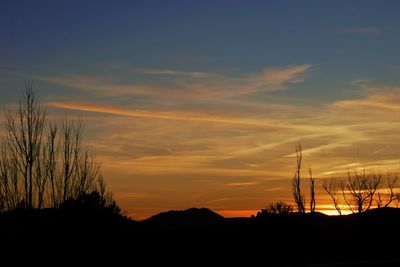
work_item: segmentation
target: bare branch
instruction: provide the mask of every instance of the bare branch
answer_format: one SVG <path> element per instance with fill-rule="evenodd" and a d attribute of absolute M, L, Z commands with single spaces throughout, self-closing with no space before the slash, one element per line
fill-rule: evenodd
<path fill-rule="evenodd" d="M 328 193 L 332 200 L 335 208 L 339 214 L 340 215 L 342 215 L 342 211 L 338 201 L 337 190 L 337 185 L 335 179 L 330 179 L 329 183 L 328 184 L 325 180 L 324 182 L 323 185 L 324 190 Z"/>
<path fill-rule="evenodd" d="M 313 213 L 315 212 L 316 203 L 315 196 L 315 180 L 312 175 L 312 171 L 310 167 L 309 169 L 310 181 L 310 212 Z"/>
<path fill-rule="evenodd" d="M 299 144 L 296 148 L 296 163 L 297 163 L 296 167 L 296 171 L 292 181 L 292 191 L 295 203 L 297 208 L 299 212 L 304 213 L 306 212 L 305 207 L 305 201 L 304 197 L 301 193 L 301 178 L 300 174 L 301 170 L 302 154 L 302 148 Z"/>

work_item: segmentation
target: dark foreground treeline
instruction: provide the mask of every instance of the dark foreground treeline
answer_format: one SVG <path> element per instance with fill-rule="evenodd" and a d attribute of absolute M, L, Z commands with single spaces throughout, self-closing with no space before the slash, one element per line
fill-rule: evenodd
<path fill-rule="evenodd" d="M 122 216 L 112 210 L 105 210 L 92 208 L 66 207 L 57 209 L 18 209 L 0 215 L 1 258 L 7 263 L 10 259 L 16 264 L 25 261 L 43 263 L 49 261 L 56 266 L 67 263 L 71 266 L 79 266 L 86 261 L 93 264 L 110 262 L 111 266 L 160 266 L 165 265 L 206 266 L 239 264 L 243 266 L 257 265 L 262 266 L 298 266 L 400 266 L 399 240 L 400 209 L 388 208 L 374 210 L 361 214 L 342 216 L 328 216 L 317 213 L 313 215 L 305 214 L 274 215 L 252 218 L 225 218 L 207 209 L 191 209 L 184 211 L 173 211 L 160 214 L 144 221 L 138 222 Z"/>

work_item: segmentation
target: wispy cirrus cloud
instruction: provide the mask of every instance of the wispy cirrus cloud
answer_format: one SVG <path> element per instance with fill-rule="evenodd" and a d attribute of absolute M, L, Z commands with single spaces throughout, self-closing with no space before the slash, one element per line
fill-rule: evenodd
<path fill-rule="evenodd" d="M 360 149 L 364 161 L 379 158 L 394 157 L 389 150 L 379 150 L 384 146 L 394 147 L 398 139 L 398 110 L 396 106 L 398 90 L 384 92 L 376 90 L 363 97 L 349 100 L 341 100 L 314 108 L 281 104 L 276 106 L 280 112 L 272 112 L 257 105 L 251 107 L 256 116 L 234 112 L 227 109 L 219 111 L 211 109 L 200 112 L 187 107 L 174 110 L 128 108 L 109 104 L 74 102 L 49 102 L 51 107 L 89 112 L 99 115 L 106 114 L 115 115 L 118 119 L 113 119 L 113 133 L 106 137 L 102 137 L 102 145 L 93 144 L 99 150 L 104 150 L 106 155 L 116 151 L 111 158 L 104 157 L 106 164 L 113 158 L 122 157 L 116 162 L 109 163 L 119 165 L 124 163 L 137 171 L 141 170 L 145 173 L 171 174 L 180 172 L 218 174 L 236 173 L 239 177 L 243 175 L 261 175 L 263 171 L 281 177 L 283 169 L 289 165 L 295 155 L 292 150 L 296 144 L 302 143 L 304 148 L 304 157 L 312 163 L 316 175 L 338 174 L 339 170 L 343 173 L 343 167 L 336 170 L 334 166 L 342 166 L 355 160 L 353 156 Z M 135 152 L 135 156 L 125 153 L 127 149 Z M 140 147 L 131 145 L 140 143 Z M 378 156 L 374 151 L 381 151 Z M 108 117 L 103 121 L 110 121 Z M 305 117 L 299 120 L 299 116 Z M 393 165 L 387 166 L 393 169 Z"/>
<path fill-rule="evenodd" d="M 347 171 L 360 166 L 394 172 L 399 172 L 395 151 L 399 151 L 399 115 L 400 91 L 398 87 L 372 86 L 370 81 L 359 80 L 350 84 L 357 89 L 358 97 L 354 96 L 316 105 L 304 105 L 284 100 L 280 101 L 279 95 L 270 94 L 268 99 L 256 99 L 252 93 L 284 90 L 297 83 L 305 82 L 313 67 L 309 65 L 296 65 L 284 68 L 270 68 L 256 72 L 232 76 L 224 74 L 173 70 L 141 70 L 143 76 L 140 84 L 125 82 L 118 77 L 72 76 L 46 77 L 49 82 L 70 87 L 82 93 L 78 103 L 73 97 L 47 102 L 58 113 L 60 109 L 83 112 L 90 115 L 87 128 L 91 131 L 89 140 L 85 144 L 96 152 L 107 176 L 114 177 L 115 173 L 126 176 L 124 182 L 133 180 L 131 187 L 139 186 L 138 192 L 150 192 L 167 200 L 173 194 L 193 205 L 209 199 L 229 199 L 229 206 L 222 201 L 216 202 L 213 208 L 221 210 L 241 207 L 250 208 L 256 203 L 265 204 L 265 198 L 273 200 L 286 194 L 290 202 L 289 182 L 294 170 L 294 146 L 301 143 L 304 149 L 304 166 L 311 166 L 316 177 L 342 177 Z M 241 195 L 257 195 L 259 202 L 238 200 Z M 146 96 L 150 101 L 145 105 L 136 103 L 137 96 Z M 146 185 L 155 182 L 165 189 L 156 192 Z M 207 192 L 206 196 L 194 198 L 192 192 L 197 190 L 201 193 Z M 189 193 L 175 188 L 179 187 L 195 189 Z M 131 201 L 129 197 L 121 196 L 121 201 Z"/>
<path fill-rule="evenodd" d="M 249 181 L 247 182 L 239 182 L 227 183 L 226 186 L 233 187 L 244 187 L 258 185 L 259 183 L 259 181 Z"/>
<path fill-rule="evenodd" d="M 119 78 L 111 75 L 106 77 L 102 76 L 90 75 L 62 75 L 58 76 L 33 76 L 34 79 L 37 80 L 68 87 L 80 90 L 84 92 L 105 97 L 127 95 L 156 95 L 162 93 L 170 94 L 173 93 L 177 93 L 177 90 L 173 88 L 160 88 L 148 85 L 143 85 L 127 84 L 121 85 Z"/>
<path fill-rule="evenodd" d="M 287 84 L 298 83 L 304 81 L 305 76 L 311 67 L 308 63 L 303 65 L 297 65 L 284 68 L 268 68 L 256 73 L 250 73 L 237 76 L 232 76 L 215 73 L 195 72 L 191 72 L 172 70 L 148 70 L 142 71 L 142 74 L 153 76 L 163 77 L 167 76 L 172 78 L 165 80 L 162 86 L 153 84 L 151 78 L 148 82 L 134 83 L 128 83 L 115 76 L 101 77 L 103 76 L 77 75 L 47 76 L 34 76 L 35 79 L 43 81 L 86 91 L 88 93 L 99 94 L 105 97 L 123 95 L 146 95 L 159 98 L 161 97 L 169 99 L 219 99 L 265 91 L 276 91 L 285 89 Z"/>
<path fill-rule="evenodd" d="M 302 65 L 298 65 L 285 68 L 274 68 L 266 69 L 258 73 L 250 74 L 247 79 L 249 82 L 259 86 L 272 85 L 280 86 L 286 83 L 297 83 L 304 82 L 305 78 L 305 75 L 313 65 L 307 64 Z"/>
<path fill-rule="evenodd" d="M 368 27 L 352 27 L 340 29 L 339 32 L 344 33 L 350 33 L 367 34 L 378 34 L 381 32 L 379 28 L 378 27 L 370 26 Z"/>
<path fill-rule="evenodd" d="M 298 65 L 283 68 L 268 68 L 258 72 L 245 74 L 238 76 L 231 76 L 218 74 L 191 72 L 180 72 L 163 70 L 162 73 L 166 74 L 175 75 L 184 73 L 185 77 L 176 79 L 176 84 L 181 86 L 198 97 L 205 99 L 211 99 L 216 98 L 218 99 L 225 98 L 264 91 L 270 92 L 285 89 L 287 84 L 299 83 L 304 81 L 306 76 L 312 65 L 308 64 Z"/>
<path fill-rule="evenodd" d="M 376 92 L 372 92 L 372 94 L 364 98 L 359 99 L 347 100 L 338 101 L 333 104 L 333 106 L 338 107 L 350 109 L 359 109 L 366 108 L 379 109 L 383 109 L 395 111 L 400 111 L 400 88 L 391 88 L 391 91 L 385 90 Z"/>
<path fill-rule="evenodd" d="M 295 129 L 312 130 L 302 126 L 269 119 L 262 119 L 264 120 L 241 117 L 218 116 L 205 113 L 196 113 L 188 110 L 176 111 L 147 110 L 143 109 L 130 109 L 106 104 L 74 102 L 48 102 L 47 104 L 51 107 L 60 108 L 70 110 L 74 110 L 99 113 L 109 114 L 122 116 L 135 117 L 148 118 L 166 120 L 188 121 L 210 123 L 221 123 L 246 126 L 248 127 L 265 128 L 282 128 Z"/>
<path fill-rule="evenodd" d="M 373 170 L 377 172 L 382 172 L 395 171 L 399 169 L 400 165 L 400 159 L 398 158 L 387 158 L 389 159 L 370 161 L 359 162 L 348 164 L 347 164 L 340 166 L 333 166 L 331 170 L 324 172 L 323 175 L 338 175 L 346 173 L 350 171 L 354 171 Z"/>

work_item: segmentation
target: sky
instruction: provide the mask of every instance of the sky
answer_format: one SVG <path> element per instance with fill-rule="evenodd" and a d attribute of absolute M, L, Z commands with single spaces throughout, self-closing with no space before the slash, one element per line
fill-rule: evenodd
<path fill-rule="evenodd" d="M 84 145 L 102 162 L 102 170 L 109 188 L 125 213 L 135 219 L 142 219 L 162 211 L 195 207 L 208 207 L 226 216 L 249 216 L 273 201 L 291 202 L 291 181 L 295 168 L 295 146 L 301 144 L 303 148 L 303 178 L 311 167 L 317 180 L 317 209 L 323 211 L 332 210 L 328 197 L 320 187 L 324 179 L 343 177 L 349 171 L 361 169 L 398 173 L 400 169 L 400 32 L 400 1 L 234 1 L 37 1 L 3 0 L 0 4 L 0 101 L 1 107 L 14 105 L 24 89 L 24 80 L 33 80 L 35 88 L 53 116 L 83 117 L 85 128 Z"/>

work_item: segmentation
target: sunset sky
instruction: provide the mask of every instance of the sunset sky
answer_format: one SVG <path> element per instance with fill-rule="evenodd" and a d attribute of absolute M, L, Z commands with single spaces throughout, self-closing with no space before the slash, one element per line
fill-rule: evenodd
<path fill-rule="evenodd" d="M 136 219 L 142 219 L 161 211 L 194 207 L 208 207 L 226 216 L 247 216 L 266 206 L 269 202 L 281 200 L 291 202 L 291 181 L 295 168 L 295 146 L 302 143 L 305 179 L 310 166 L 318 181 L 317 210 L 331 209 L 327 196 L 320 189 L 321 179 L 343 176 L 349 170 L 365 168 L 383 172 L 400 172 L 400 1 L 186 1 L 5 1 L 0 2 L 0 103 L 2 107 L 15 104 L 24 87 L 24 80 L 33 80 L 42 101 L 50 107 L 52 117 L 83 118 L 85 125 L 84 145 L 99 158 L 109 188 L 125 213 Z"/>

